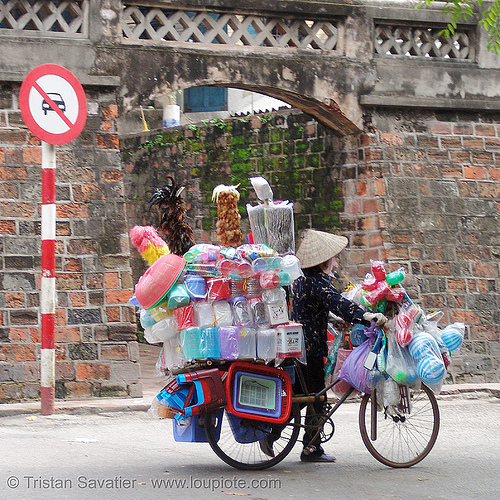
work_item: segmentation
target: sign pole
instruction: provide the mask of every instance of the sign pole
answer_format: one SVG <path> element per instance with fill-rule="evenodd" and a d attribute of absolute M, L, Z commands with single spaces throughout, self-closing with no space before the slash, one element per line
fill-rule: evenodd
<path fill-rule="evenodd" d="M 55 264 L 56 209 L 56 157 L 55 146 L 42 140 L 42 193 L 41 226 L 41 322 L 42 329 L 41 337 L 41 415 L 50 415 L 54 413 L 55 391 L 55 347 L 54 343 L 56 291 Z"/>
<path fill-rule="evenodd" d="M 87 116 L 87 103 L 84 89 L 76 77 L 66 68 L 53 64 L 43 64 L 30 71 L 21 84 L 19 96 L 19 105 L 22 117 L 31 132 L 42 141 L 42 196 L 41 219 L 41 287 L 40 300 L 41 322 L 41 415 L 50 415 L 54 412 L 55 394 L 55 322 L 56 300 L 55 255 L 56 220 L 56 156 L 55 145 L 68 143 L 75 139 L 83 130 Z"/>

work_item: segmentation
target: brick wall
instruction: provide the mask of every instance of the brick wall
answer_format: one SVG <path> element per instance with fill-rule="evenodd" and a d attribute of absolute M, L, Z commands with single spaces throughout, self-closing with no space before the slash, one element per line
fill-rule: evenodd
<path fill-rule="evenodd" d="M 103 89 L 86 89 L 89 113 L 86 126 L 81 136 L 71 143 L 57 147 L 57 186 L 56 267 L 57 297 L 55 338 L 56 346 L 56 398 L 66 398 L 112 395 L 141 396 L 134 310 L 127 302 L 133 290 L 119 145 L 116 130 L 117 107 L 114 93 Z M 1 84 L 0 89 L 0 264 L 2 272 L 0 282 L 0 402 L 39 398 L 39 360 L 41 335 L 39 306 L 40 268 L 41 142 L 26 129 L 17 106 L 18 84 Z"/>
<path fill-rule="evenodd" d="M 353 274 L 364 275 L 368 259 L 380 258 L 391 263 L 391 270 L 403 265 L 408 272 L 406 283 L 411 295 L 421 303 L 426 311 L 441 310 L 445 312 L 443 323 L 462 321 L 467 325 L 466 339 L 459 355 L 454 357 L 450 379 L 456 382 L 491 382 L 500 380 L 499 308 L 500 304 L 499 258 L 500 254 L 499 211 L 500 207 L 500 123 L 498 114 L 393 112 L 378 110 L 367 116 L 366 133 L 357 140 L 346 140 L 350 160 L 346 163 L 344 188 L 346 208 L 343 218 L 352 245 L 346 257 Z"/>
<path fill-rule="evenodd" d="M 174 175 L 179 183 L 187 185 L 188 214 L 197 229 L 197 241 L 216 241 L 216 235 L 202 228 L 214 228 L 215 210 L 210 200 L 213 187 L 219 183 L 234 184 L 242 181 L 242 209 L 247 202 L 254 202 L 253 192 L 248 186 L 247 176 L 261 174 L 268 178 L 277 197 L 294 200 L 296 229 L 310 226 L 324 230 L 338 230 L 349 237 L 349 246 L 343 254 L 342 263 L 348 276 L 361 278 L 369 270 L 370 260 L 381 259 L 388 263 L 389 271 L 403 266 L 407 272 L 405 285 L 411 297 L 423 306 L 426 313 L 441 309 L 445 315 L 441 324 L 462 321 L 467 325 L 466 339 L 459 355 L 455 355 L 448 382 L 498 381 L 500 377 L 499 308 L 499 242 L 498 219 L 500 186 L 499 179 L 500 127 L 496 115 L 416 112 L 407 113 L 377 110 L 367 114 L 364 134 L 340 139 L 305 115 L 279 114 L 271 121 L 242 123 L 238 122 L 231 127 L 220 124 L 196 131 L 192 128 L 177 129 L 175 141 L 170 134 L 154 134 L 124 141 L 125 151 L 130 218 L 140 223 L 155 221 L 145 210 L 146 190 L 161 185 L 166 174 Z M 134 271 L 138 276 L 145 267 L 135 251 Z M 247 150 L 251 153 L 245 162 L 238 161 Z M 243 219 L 242 226 L 247 231 L 248 223 Z"/>
<path fill-rule="evenodd" d="M 312 226 L 326 230 L 334 230 L 340 226 L 339 212 L 343 206 L 341 175 L 341 162 L 340 141 L 333 133 L 307 115 L 295 110 L 257 116 L 214 121 L 163 132 L 158 131 L 127 138 L 122 141 L 129 224 L 157 224 L 157 211 L 146 212 L 147 201 L 155 188 L 165 186 L 167 175 L 173 176 L 177 184 L 187 186 L 186 202 L 188 221 L 195 231 L 196 241 L 218 241 L 214 230 L 217 217 L 216 205 L 211 200 L 213 188 L 219 184 L 238 185 L 241 196 L 239 206 L 242 217 L 242 230 L 249 233 L 250 229 L 246 214 L 246 203 L 256 204 L 257 200 L 248 178 L 261 174 L 269 180 L 276 200 L 290 200 L 294 202 L 296 230 Z M 143 261 L 134 249 L 132 253 L 135 280 L 144 270 Z"/>

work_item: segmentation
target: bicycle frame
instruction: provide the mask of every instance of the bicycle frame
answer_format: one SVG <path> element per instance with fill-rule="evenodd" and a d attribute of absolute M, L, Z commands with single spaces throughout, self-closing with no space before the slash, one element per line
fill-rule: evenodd
<path fill-rule="evenodd" d="M 317 402 L 327 402 L 326 392 L 340 382 L 339 378 L 329 384 L 319 392 L 313 394 L 309 393 L 304 376 L 300 367 L 300 363 L 297 359 L 293 359 L 296 376 L 298 376 L 300 385 L 304 392 L 304 395 L 294 395 L 292 398 L 292 404 L 306 404 L 308 407 Z M 337 402 L 328 412 L 321 414 L 322 416 L 321 420 L 315 425 L 316 431 L 310 442 L 312 442 L 318 437 L 322 430 L 324 423 L 328 421 L 337 410 L 349 397 L 355 389 L 352 386 Z M 302 426 L 306 427 L 306 423 Z"/>

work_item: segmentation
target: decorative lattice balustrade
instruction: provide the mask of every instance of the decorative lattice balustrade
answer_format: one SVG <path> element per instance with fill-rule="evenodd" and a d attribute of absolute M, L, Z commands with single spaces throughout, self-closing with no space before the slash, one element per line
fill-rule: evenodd
<path fill-rule="evenodd" d="M 374 41 L 375 53 L 382 56 L 395 56 L 420 57 L 465 60 L 471 60 L 473 57 L 473 50 L 470 33 L 465 30 L 458 30 L 451 37 L 447 38 L 440 34 L 442 28 L 429 28 L 423 27 L 376 24 L 375 27 L 375 41 Z"/>
<path fill-rule="evenodd" d="M 89 0 L 73 1 L 17 0 L 0 0 L 0 33 L 16 32 L 17 35 L 23 32 L 35 32 L 63 36 L 87 36 L 88 12 Z"/>
<path fill-rule="evenodd" d="M 340 20 L 287 19 L 258 16 L 254 15 L 200 11 L 175 10 L 153 7 L 131 5 L 125 7 L 122 19 L 123 38 L 135 40 L 155 40 L 260 47 L 293 48 L 338 51 L 341 37 L 342 24 Z"/>

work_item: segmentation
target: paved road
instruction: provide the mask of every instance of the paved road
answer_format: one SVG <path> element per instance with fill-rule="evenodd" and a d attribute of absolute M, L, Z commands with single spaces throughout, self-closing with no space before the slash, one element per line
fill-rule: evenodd
<path fill-rule="evenodd" d="M 376 462 L 363 447 L 357 426 L 358 404 L 350 403 L 340 409 L 335 420 L 337 431 L 333 439 L 326 446 L 327 451 L 339 457 L 336 464 L 304 464 L 299 461 L 300 445 L 279 465 L 266 471 L 248 472 L 232 469 L 218 459 L 207 444 L 176 443 L 173 439 L 170 421 L 150 419 L 145 412 L 139 411 L 79 415 L 58 413 L 51 416 L 25 415 L 6 416 L 0 419 L 0 499 L 140 499 L 180 498 L 184 500 L 240 496 L 255 500 L 272 499 L 302 499 L 313 495 L 317 498 L 384 499 L 420 500 L 425 499 L 500 499 L 500 398 L 486 398 L 469 400 L 461 398 L 440 401 L 442 420 L 440 435 L 433 451 L 423 462 L 410 469 L 392 470 Z M 167 485 L 166 480 L 178 481 Z"/>

